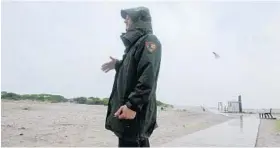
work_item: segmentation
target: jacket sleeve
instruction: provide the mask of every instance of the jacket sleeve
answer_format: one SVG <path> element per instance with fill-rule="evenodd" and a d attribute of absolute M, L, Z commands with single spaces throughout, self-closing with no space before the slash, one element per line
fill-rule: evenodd
<path fill-rule="evenodd" d="M 157 40 L 153 39 L 149 39 L 151 40 L 146 40 L 145 44 L 136 52 L 135 57 L 138 63 L 137 70 L 137 82 L 135 87 L 128 97 L 128 102 L 126 102 L 126 106 L 132 110 L 136 111 L 136 112 L 141 110 L 142 106 L 149 101 L 149 98 L 152 91 L 156 82 L 156 76 L 158 72 L 160 64 L 161 56 L 161 46 L 160 44 Z"/>
<path fill-rule="evenodd" d="M 118 71 L 120 66 L 120 64 L 122 61 L 121 60 L 117 60 L 115 64 L 115 70 Z"/>

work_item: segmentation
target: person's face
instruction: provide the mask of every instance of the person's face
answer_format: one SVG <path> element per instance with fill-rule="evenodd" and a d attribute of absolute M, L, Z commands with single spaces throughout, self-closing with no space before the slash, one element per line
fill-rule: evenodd
<path fill-rule="evenodd" d="M 126 25 L 126 30 L 128 30 L 132 24 L 132 22 L 131 18 L 127 15 L 125 21 L 124 22 Z"/>

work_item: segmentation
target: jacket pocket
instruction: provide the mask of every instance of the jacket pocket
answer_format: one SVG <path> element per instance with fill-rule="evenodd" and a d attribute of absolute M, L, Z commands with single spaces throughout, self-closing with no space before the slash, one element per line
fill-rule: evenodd
<path fill-rule="evenodd" d="M 140 133 L 139 123 L 136 117 L 135 118 L 131 120 L 125 119 L 122 120 L 124 130 L 123 132 L 123 136 L 127 138 L 128 139 L 137 139 L 139 137 Z"/>

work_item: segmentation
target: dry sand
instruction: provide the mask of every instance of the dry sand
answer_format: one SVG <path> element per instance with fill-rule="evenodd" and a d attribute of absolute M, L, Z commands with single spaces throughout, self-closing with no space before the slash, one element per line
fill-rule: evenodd
<path fill-rule="evenodd" d="M 280 121 L 275 120 L 263 119 L 262 119 L 260 123 L 259 131 L 257 140 L 256 145 L 258 147 L 280 147 L 280 130 L 276 128 L 276 122 L 280 122 Z"/>
<path fill-rule="evenodd" d="M 1 125 L 2 129 L 2 146 L 24 146 L 28 147 L 35 146 L 50 146 L 54 147 L 63 146 L 75 146 L 80 147 L 85 146 L 89 147 L 96 146 L 117 146 L 117 139 L 113 133 L 104 129 L 104 122 L 106 111 L 106 106 L 73 104 L 67 103 L 60 103 L 54 104 L 42 102 L 24 101 L 2 101 L 2 121 Z M 178 138 L 184 135 L 192 133 L 199 130 L 204 129 L 228 120 L 228 117 L 218 115 L 208 112 L 204 112 L 199 108 L 187 108 L 186 111 L 170 110 L 164 111 L 158 110 L 158 121 L 159 127 L 154 132 L 151 138 L 151 146 L 159 146 L 174 139 Z"/>

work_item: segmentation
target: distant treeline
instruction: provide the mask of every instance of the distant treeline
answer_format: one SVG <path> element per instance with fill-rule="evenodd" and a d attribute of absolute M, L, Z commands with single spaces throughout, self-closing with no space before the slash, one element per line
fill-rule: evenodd
<path fill-rule="evenodd" d="M 26 100 L 41 101 L 45 101 L 53 103 L 64 102 L 68 102 L 81 104 L 96 105 L 108 105 L 108 103 L 109 99 L 107 98 L 89 97 L 79 97 L 68 99 L 60 95 L 44 94 L 26 94 L 22 95 L 10 92 L 2 91 L 1 94 L 1 99 L 12 100 Z M 159 101 L 157 101 L 157 105 L 159 106 L 170 107 L 168 106 L 172 107 L 172 105 L 169 105 Z"/>

